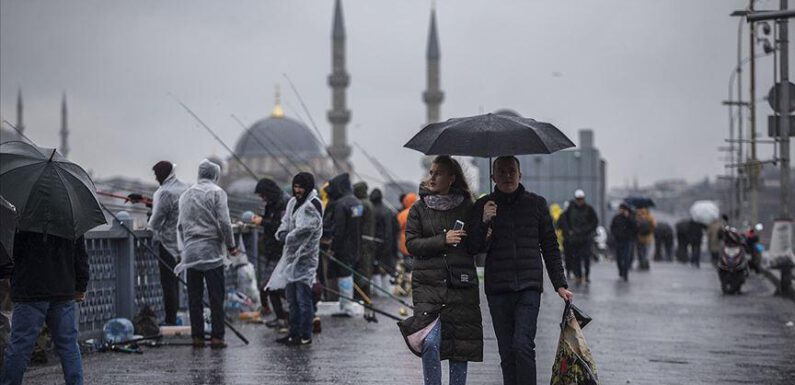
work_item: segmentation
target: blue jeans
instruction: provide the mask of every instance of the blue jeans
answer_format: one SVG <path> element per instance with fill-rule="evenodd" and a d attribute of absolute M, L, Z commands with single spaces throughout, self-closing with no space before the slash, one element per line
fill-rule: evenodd
<path fill-rule="evenodd" d="M 422 360 L 424 380 L 424 385 L 441 385 L 441 361 L 440 357 L 441 337 L 441 321 L 437 321 L 436 325 L 432 329 L 430 333 L 425 338 L 423 342 Z M 450 360 L 449 367 L 450 385 L 463 385 L 466 383 L 467 371 L 467 362 Z"/>
<path fill-rule="evenodd" d="M 0 381 L 1 385 L 20 385 L 39 333 L 46 322 L 53 339 L 54 348 L 60 357 L 66 385 L 83 385 L 82 361 L 78 344 L 78 332 L 76 320 L 76 305 L 73 300 L 68 301 L 48 301 L 15 303 L 13 307 L 10 341 L 6 349 L 4 369 Z"/>
<path fill-rule="evenodd" d="M 289 316 L 289 336 L 296 338 L 311 339 L 312 335 L 312 322 L 314 315 L 314 301 L 311 287 L 305 284 L 296 282 L 286 284 L 286 296 L 290 305 Z"/>
<path fill-rule="evenodd" d="M 504 385 L 536 384 L 535 342 L 536 328 L 541 296 L 540 291 L 526 290 L 524 291 L 493 295 L 488 295 L 487 298 L 500 354 Z"/>

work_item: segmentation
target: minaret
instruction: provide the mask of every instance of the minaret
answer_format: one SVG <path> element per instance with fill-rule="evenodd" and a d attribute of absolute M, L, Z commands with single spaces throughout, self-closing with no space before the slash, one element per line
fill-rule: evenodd
<path fill-rule="evenodd" d="M 63 157 L 68 157 L 69 150 L 68 141 L 68 134 L 69 136 L 67 117 L 67 107 L 66 96 L 65 91 L 62 97 L 61 114 L 61 128 L 60 132 L 61 140 L 60 152 Z"/>
<path fill-rule="evenodd" d="M 328 78 L 329 85 L 332 89 L 332 107 L 328 112 L 328 119 L 332 126 L 332 142 L 329 148 L 329 154 L 349 171 L 351 167 L 349 161 L 351 149 L 347 142 L 346 124 L 350 121 L 351 112 L 346 107 L 346 89 L 349 85 L 351 79 L 345 69 L 345 31 L 342 11 L 341 0 L 336 0 L 332 32 L 332 72 Z"/>
<path fill-rule="evenodd" d="M 21 89 L 18 89 L 17 106 L 16 115 L 17 113 L 16 122 L 16 127 L 20 134 L 24 132 L 23 111 L 24 110 L 23 105 L 23 99 Z"/>
<path fill-rule="evenodd" d="M 439 64 L 440 56 L 439 44 L 436 23 L 435 7 L 433 7 L 431 13 L 426 55 L 427 67 L 427 81 L 426 90 L 423 94 L 423 99 L 426 104 L 427 110 L 427 124 L 434 123 L 440 121 L 440 106 L 444 98 L 444 94 L 441 90 L 440 85 L 440 68 Z"/>

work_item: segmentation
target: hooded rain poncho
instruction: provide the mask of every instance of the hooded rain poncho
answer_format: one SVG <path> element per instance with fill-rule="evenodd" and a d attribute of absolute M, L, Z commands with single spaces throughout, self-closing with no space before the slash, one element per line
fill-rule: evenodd
<path fill-rule="evenodd" d="M 204 271 L 219 267 L 228 262 L 225 258 L 228 249 L 235 247 L 235 242 L 231 225 L 226 193 L 216 183 L 220 176 L 220 166 L 206 159 L 199 164 L 198 181 L 181 195 L 179 202 L 179 218 L 177 228 L 178 239 L 181 246 L 181 261 L 175 268 L 175 273 L 180 273 L 187 268 L 191 268 Z"/>
<path fill-rule="evenodd" d="M 179 253 L 177 241 L 177 224 L 179 217 L 179 201 L 181 194 L 187 190 L 188 186 L 177 178 L 173 169 L 171 173 L 163 182 L 153 196 L 153 207 L 151 216 L 148 225 L 151 229 L 153 234 L 153 240 L 160 243 L 172 256 L 178 257 Z"/>
<path fill-rule="evenodd" d="M 311 190 L 303 204 L 296 209 L 297 199 L 294 197 L 289 200 L 280 226 L 276 233 L 277 238 L 284 242 L 283 253 L 266 287 L 271 290 L 277 290 L 285 288 L 286 284 L 296 282 L 311 286 L 315 278 L 319 261 L 320 241 L 323 230 L 323 221 L 322 204 L 315 190 Z"/>

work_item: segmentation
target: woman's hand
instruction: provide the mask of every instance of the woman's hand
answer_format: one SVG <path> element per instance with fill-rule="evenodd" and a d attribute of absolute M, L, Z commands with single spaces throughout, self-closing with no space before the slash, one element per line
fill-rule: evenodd
<path fill-rule="evenodd" d="M 466 232 L 463 230 L 450 230 L 446 232 L 445 236 L 445 240 L 446 244 L 451 245 L 455 245 L 459 244 L 466 235 Z"/>

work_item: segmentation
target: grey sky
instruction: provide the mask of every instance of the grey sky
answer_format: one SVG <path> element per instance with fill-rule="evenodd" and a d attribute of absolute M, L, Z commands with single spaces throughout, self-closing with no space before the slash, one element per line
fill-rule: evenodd
<path fill-rule="evenodd" d="M 333 0 L 249 1 L 0 1 L 0 115 L 13 122 L 17 89 L 24 89 L 26 133 L 43 146 L 57 146 L 61 92 L 68 92 L 71 158 L 103 177 L 117 175 L 151 179 L 150 166 L 160 159 L 175 160 L 184 179 L 193 180 L 197 163 L 207 155 L 229 156 L 169 97 L 169 92 L 181 98 L 232 147 L 242 131 L 229 116 L 232 112 L 248 123 L 268 115 L 273 104 L 274 85 L 280 82 L 287 116 L 305 115 L 281 74 L 286 73 L 292 78 L 327 141 L 331 132 L 325 114 L 331 103 L 326 78 L 330 71 L 330 36 Z M 727 14 L 748 4 L 744 1 L 685 1 L 486 1 L 442 0 L 437 3 L 445 118 L 510 107 L 526 116 L 552 122 L 576 140 L 577 128 L 594 128 L 597 143 L 608 162 L 608 185 L 622 185 L 636 176 L 641 184 L 664 178 L 682 177 L 692 181 L 724 172 L 717 150 L 728 130 L 727 110 L 719 104 L 727 95 L 728 78 L 736 60 L 737 21 Z M 348 96 L 352 117 L 348 136 L 366 147 L 403 178 L 415 180 L 420 176 L 419 154 L 401 147 L 424 123 L 425 51 L 430 5 L 428 0 L 343 0 L 351 81 Z M 772 57 L 758 61 L 758 97 L 765 95 L 772 82 Z M 378 174 L 356 150 L 352 160 L 365 175 Z M 770 109 L 761 102 L 758 115 L 761 129 Z M 757 1 L 759 9 L 777 7 L 778 1 Z"/>

